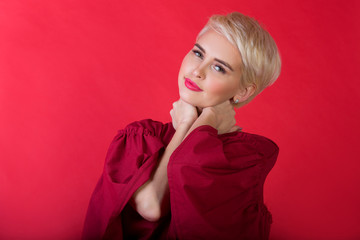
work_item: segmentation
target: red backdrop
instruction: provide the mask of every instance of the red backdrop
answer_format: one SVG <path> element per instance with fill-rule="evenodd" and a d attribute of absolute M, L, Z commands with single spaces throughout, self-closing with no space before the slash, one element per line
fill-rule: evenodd
<path fill-rule="evenodd" d="M 177 100 L 177 74 L 183 57 L 192 46 L 196 35 L 211 14 L 239 11 L 259 19 L 273 35 L 281 51 L 283 66 L 281 75 L 277 82 L 248 105 L 238 111 L 237 120 L 245 131 L 264 135 L 274 140 L 280 147 L 279 158 L 265 185 L 265 201 L 273 215 L 272 239 L 360 239 L 359 142 L 359 58 L 359 4 L 354 1 L 326 1 L 302 0 L 290 1 L 270 0 L 174 1 L 56 0 L 50 1 L 0 0 L 0 239 L 74 239 L 79 238 L 89 198 L 101 172 L 108 145 L 118 129 L 135 120 L 150 118 L 162 121 L 170 121 L 169 111 L 173 101 Z"/>

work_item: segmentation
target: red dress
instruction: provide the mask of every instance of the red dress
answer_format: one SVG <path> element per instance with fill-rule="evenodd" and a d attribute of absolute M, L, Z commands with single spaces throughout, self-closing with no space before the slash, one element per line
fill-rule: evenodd
<path fill-rule="evenodd" d="M 258 135 L 242 132 L 235 132 L 218 135 L 216 129 L 207 125 L 198 127 L 188 135 L 171 156 L 167 167 L 170 196 L 171 212 L 156 222 L 149 222 L 145 220 L 127 203 L 135 191 L 148 180 L 161 155 L 170 141 L 175 131 L 170 123 L 165 124 L 148 119 L 130 124 L 125 129 L 118 131 L 110 146 L 107 154 L 103 173 L 91 197 L 83 232 L 83 239 L 262 239 L 268 239 L 272 218 L 263 201 L 263 187 L 265 179 L 275 163 L 279 150 L 276 144 L 267 138 Z"/>

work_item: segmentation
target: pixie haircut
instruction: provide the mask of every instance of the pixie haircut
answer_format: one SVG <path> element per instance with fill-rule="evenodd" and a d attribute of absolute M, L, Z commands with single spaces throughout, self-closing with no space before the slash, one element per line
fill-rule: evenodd
<path fill-rule="evenodd" d="M 229 40 L 239 51 L 242 59 L 240 87 L 244 88 L 252 85 L 256 88 L 254 94 L 248 98 L 245 102 L 238 104 L 242 106 L 246 104 L 267 87 L 273 84 L 280 74 L 281 65 L 281 61 L 278 49 L 276 43 L 268 32 L 254 19 L 238 12 L 234 12 L 226 15 L 213 15 L 198 35 L 197 39 L 208 30 L 211 28 Z"/>

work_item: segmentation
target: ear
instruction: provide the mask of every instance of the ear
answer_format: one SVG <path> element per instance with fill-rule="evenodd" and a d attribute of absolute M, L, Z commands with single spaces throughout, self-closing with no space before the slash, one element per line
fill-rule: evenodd
<path fill-rule="evenodd" d="M 236 103 L 241 103 L 245 101 L 251 96 L 255 93 L 256 88 L 255 85 L 254 85 L 247 86 L 249 87 L 239 89 L 236 94 L 233 98 L 233 101 Z"/>

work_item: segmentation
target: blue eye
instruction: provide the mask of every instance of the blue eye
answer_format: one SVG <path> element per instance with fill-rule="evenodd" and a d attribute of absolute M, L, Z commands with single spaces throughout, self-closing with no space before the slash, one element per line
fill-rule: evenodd
<path fill-rule="evenodd" d="M 214 69 L 219 72 L 226 73 L 226 72 L 224 68 L 218 65 L 216 65 L 215 64 Z"/>
<path fill-rule="evenodd" d="M 201 52 L 196 50 L 192 50 L 192 51 L 197 57 L 202 58 L 203 58 L 203 56 Z"/>

